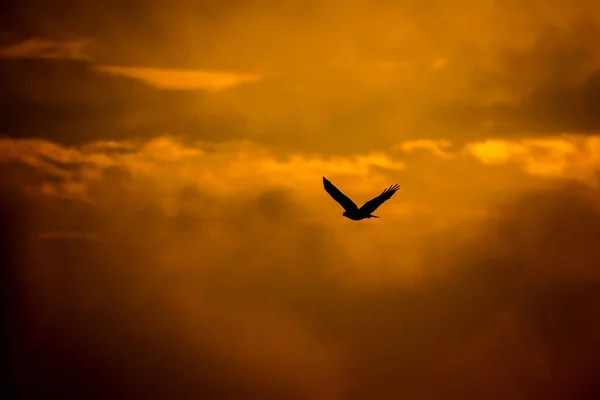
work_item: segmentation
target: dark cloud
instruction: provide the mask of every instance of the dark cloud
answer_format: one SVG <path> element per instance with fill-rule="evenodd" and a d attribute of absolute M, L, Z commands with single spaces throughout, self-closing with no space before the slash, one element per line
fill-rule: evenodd
<path fill-rule="evenodd" d="M 570 132 L 596 134 L 600 129 L 600 63 L 596 43 L 600 33 L 597 21 L 591 16 L 578 16 L 562 24 L 545 25 L 532 44 L 514 49 L 504 49 L 500 72 L 479 71 L 474 78 L 474 85 L 484 91 L 502 91 L 512 93 L 509 101 L 497 101 L 489 106 L 467 102 L 457 106 L 450 104 L 433 107 L 433 115 L 453 125 L 479 133 L 480 137 L 521 135 L 525 132 L 542 135 Z"/>
<path fill-rule="evenodd" d="M 411 288 L 399 288 L 356 299 L 344 330 L 354 341 L 363 336 L 355 348 L 365 350 L 357 360 L 355 383 L 364 390 L 375 391 L 385 398 L 393 395 L 435 398 L 443 393 L 446 398 L 482 397 L 509 398 L 586 398 L 600 389 L 593 376 L 597 366 L 596 355 L 598 326 L 595 321 L 600 311 L 600 282 L 597 277 L 598 252 L 595 243 L 600 224 L 599 193 L 574 186 L 533 194 L 507 207 L 498 220 L 489 220 L 480 230 L 479 237 L 457 247 L 447 245 L 452 233 L 446 232 L 437 240 L 431 238 L 430 261 L 423 266 L 433 272 L 424 284 Z M 470 359 L 473 350 L 481 353 Z M 357 389 L 356 399 L 363 392 Z M 365 378 L 364 370 L 371 371 Z M 438 255 L 433 251 L 439 245 Z"/>
<path fill-rule="evenodd" d="M 195 69 L 257 74 L 264 78 L 261 82 L 215 94 L 159 90 L 125 78 L 103 76 L 90 72 L 86 63 L 1 60 L 0 130 L 15 137 L 51 137 L 66 143 L 81 143 L 98 138 L 150 137 L 162 132 L 218 141 L 241 137 L 302 151 L 344 154 L 370 149 L 386 149 L 400 140 L 425 137 L 451 139 L 458 142 L 492 136 L 516 136 L 525 131 L 545 134 L 563 131 L 597 132 L 598 75 L 596 10 L 588 0 L 579 0 L 576 5 L 560 0 L 548 4 L 507 2 L 483 5 L 467 2 L 448 6 L 439 1 L 426 7 L 414 1 L 369 6 L 360 1 L 350 3 L 284 2 L 275 7 L 271 2 L 228 1 L 224 2 L 137 2 L 96 4 L 87 3 L 45 5 L 35 1 L 11 2 L 6 14 L 12 18 L 1 43 L 10 44 L 34 38 L 57 42 L 91 39 L 85 50 L 94 65 Z M 436 60 L 446 60 L 443 68 L 433 69 Z"/>
<path fill-rule="evenodd" d="M 162 90 L 135 80 L 94 71 L 90 63 L 66 60 L 0 59 L 0 112 L 0 132 L 12 138 L 43 138 L 65 145 L 80 145 L 99 140 L 125 140 L 146 139 L 166 134 L 188 141 L 205 140 L 216 142 L 245 138 L 298 151 L 320 151 L 330 154 L 342 154 L 363 152 L 367 149 L 385 150 L 401 139 L 419 138 L 423 131 L 417 116 L 411 115 L 415 108 L 400 105 L 379 90 L 364 88 L 348 74 L 326 68 L 310 77 L 293 74 L 277 78 L 267 77 L 266 81 L 244 87 L 230 89 L 218 94 L 195 91 Z M 397 118 L 405 118 L 396 124 L 394 136 L 382 127 Z M 344 140 L 331 140 L 330 132 L 344 132 Z M 341 90 L 325 92 L 314 98 L 313 94 L 325 88 L 335 87 Z"/>
<path fill-rule="evenodd" d="M 95 61 L 137 66 L 141 65 L 165 68 L 176 68 L 189 67 L 204 68 L 216 65 L 200 61 L 195 56 L 199 49 L 211 49 L 216 43 L 216 33 L 225 18 L 253 7 L 256 3 L 243 0 L 228 0 L 217 3 L 209 1 L 177 2 L 136 0 L 124 3 L 109 1 L 99 5 L 85 0 L 76 4 L 60 0 L 51 7 L 43 1 L 36 0 L 16 1 L 7 1 L 0 18 L 0 22 L 3 27 L 3 43 L 10 44 L 36 37 L 56 39 L 88 37 L 99 40 L 92 47 Z M 184 32 L 179 31 L 181 24 L 177 19 L 190 19 L 202 34 L 196 35 L 192 44 Z"/>
<path fill-rule="evenodd" d="M 257 399 L 298 398 L 296 392 L 280 382 L 255 383 L 225 355 L 219 353 L 209 344 L 191 338 L 204 335 L 200 331 L 187 332 L 178 314 L 183 311 L 164 290 L 168 288 L 183 288 L 180 276 L 158 271 L 156 262 L 149 261 L 157 255 L 147 250 L 161 234 L 154 229 L 160 226 L 177 229 L 177 225 L 152 209 L 121 208 L 121 223 L 112 226 L 104 225 L 111 237 L 105 242 L 53 241 L 27 237 L 29 233 L 52 225 L 53 213 L 61 210 L 70 212 L 61 225 L 71 229 L 73 220 L 85 221 L 86 228 L 103 226 L 94 209 L 74 210 L 68 202 L 43 202 L 42 206 L 34 199 L 20 200 L 20 207 L 30 203 L 36 210 L 27 213 L 35 222 L 23 233 L 23 214 L 11 213 L 13 219 L 5 219 L 7 231 L 3 237 L 3 257 L 11 258 L 11 262 L 2 264 L 10 290 L 4 291 L 3 320 L 11 333 L 9 347 L 13 352 L 6 359 L 15 398 L 128 398 L 132 396 L 146 398 L 242 398 Z M 19 246 L 29 242 L 35 249 L 30 258 Z M 134 231 L 140 240 L 136 244 L 125 238 Z M 138 236 L 143 225 L 154 231 L 148 235 Z M 18 211 L 13 203 L 6 211 Z M 191 287 L 198 288 L 197 282 L 190 281 Z M 148 385 L 148 378 L 155 383 Z M 12 258 L 15 253 L 21 258 Z"/>
<path fill-rule="evenodd" d="M 235 138 L 240 132 L 240 124 L 235 114 L 222 116 L 217 113 L 208 114 L 202 111 L 202 106 L 207 100 L 203 93 L 195 91 L 170 91 L 160 90 L 133 80 L 104 74 L 91 70 L 88 63 L 60 60 L 0 60 L 0 111 L 2 115 L 0 122 L 0 130 L 3 134 L 16 138 L 42 138 L 68 145 L 79 145 L 98 140 L 130 140 L 150 138 L 168 133 L 192 140 L 208 140 L 219 141 Z"/>
<path fill-rule="evenodd" d="M 600 62 L 595 43 L 600 34 L 600 30 L 596 21 L 591 17 L 580 17 L 572 20 L 564 26 L 551 26 L 544 30 L 530 48 L 525 51 L 506 53 L 506 76 L 502 79 L 511 89 L 520 85 L 525 88 L 524 97 L 516 107 L 505 111 L 508 117 L 514 117 L 515 125 L 522 129 L 551 133 L 568 131 L 596 133 L 600 130 L 600 121 L 598 117 L 600 94 Z"/>
<path fill-rule="evenodd" d="M 567 85 L 556 82 L 547 82 L 537 87 L 531 95 L 526 98 L 522 105 L 523 120 L 521 122 L 522 129 L 531 129 L 537 131 L 549 133 L 574 132 L 597 134 L 600 130 L 600 70 L 585 79 L 584 83 L 573 85 Z"/>
<path fill-rule="evenodd" d="M 28 245 L 18 261 L 21 286 L 8 293 L 28 305 L 10 325 L 20 330 L 17 349 L 31 349 L 9 360 L 13 368 L 19 359 L 28 361 L 16 372 L 21 391 L 31 397 L 150 398 L 316 398 L 327 385 L 341 384 L 344 399 L 411 397 L 416 399 L 457 398 L 592 398 L 600 392 L 595 378 L 598 362 L 600 295 L 596 239 L 600 233 L 599 192 L 574 183 L 532 193 L 498 207 L 498 213 L 474 226 L 461 225 L 427 236 L 411 245 L 424 246 L 423 278 L 401 284 L 392 281 L 359 290 L 351 289 L 344 281 L 359 266 L 375 272 L 381 266 L 351 257 L 340 233 L 332 227 L 304 220 L 311 207 L 295 200 L 294 194 L 274 189 L 236 199 L 219 199 L 194 186 L 183 187 L 176 196 L 178 215 L 166 215 L 159 206 L 163 199 L 124 171 L 112 168 L 93 191 L 101 207 L 76 207 L 64 200 L 20 200 L 15 225 L 28 232 L 16 233 L 10 246 Z M 27 236 L 41 229 L 92 231 L 103 241 L 51 241 Z M 327 362 L 316 356 L 330 348 L 342 349 L 343 372 L 340 376 L 319 372 Z M 398 242 L 372 244 L 397 268 L 402 268 Z M 296 329 L 310 331 L 320 345 L 295 341 Z M 284 330 L 289 318 L 299 323 L 298 328 Z M 276 311 L 275 320 L 265 320 L 261 315 Z M 273 343 L 283 343 L 286 350 L 273 351 Z M 264 337 L 257 342 L 249 342 L 253 332 Z M 235 324 L 238 318 L 247 318 L 235 329 Z M 219 209 L 223 219 L 213 218 Z M 303 345 L 301 353 L 290 350 Z"/>

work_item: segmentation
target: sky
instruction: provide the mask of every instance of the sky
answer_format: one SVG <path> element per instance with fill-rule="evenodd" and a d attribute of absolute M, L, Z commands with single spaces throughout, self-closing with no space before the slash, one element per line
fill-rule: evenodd
<path fill-rule="evenodd" d="M 596 372 L 600 369 L 600 174 L 600 4 L 591 0 L 340 1 L 195 0 L 67 1 L 10 0 L 0 15 L 0 165 L 2 318 L 7 330 L 3 360 L 15 399 L 308 399 L 313 400 L 462 399 L 597 399 L 600 395 Z M 360 205 L 396 182 L 403 187 L 375 213 L 382 218 L 352 222 L 322 188 L 323 175 Z"/>

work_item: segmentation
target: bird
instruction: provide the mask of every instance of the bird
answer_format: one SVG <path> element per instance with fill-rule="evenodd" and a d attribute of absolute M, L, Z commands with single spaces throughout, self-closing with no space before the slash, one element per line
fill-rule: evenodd
<path fill-rule="evenodd" d="M 327 179 L 323 176 L 323 184 L 326 191 L 330 196 L 344 208 L 343 216 L 351 220 L 357 221 L 369 218 L 381 218 L 372 214 L 381 204 L 390 199 L 401 186 L 397 184 L 395 184 L 384 190 L 381 194 L 365 203 L 359 209 L 356 204 Z"/>

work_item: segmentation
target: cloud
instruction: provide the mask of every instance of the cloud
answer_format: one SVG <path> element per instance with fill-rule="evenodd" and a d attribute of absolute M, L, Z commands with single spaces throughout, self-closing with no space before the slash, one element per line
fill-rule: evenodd
<path fill-rule="evenodd" d="M 230 270 L 232 279 L 219 284 L 220 278 L 209 278 L 222 267 L 233 266 L 231 256 L 240 261 L 246 257 L 241 253 L 250 250 L 247 273 L 261 275 L 261 265 L 251 260 L 257 256 L 243 237 L 261 236 L 266 252 L 287 244 L 280 238 L 290 235 L 302 240 L 319 233 L 305 227 L 296 232 L 286 215 L 295 204 L 276 192 L 255 197 L 246 191 L 240 205 L 220 198 L 219 212 L 230 216 L 219 222 L 210 219 L 211 233 L 205 230 L 205 222 L 197 216 L 207 217 L 207 201 L 187 189 L 175 204 L 177 213 L 170 215 L 160 210 L 166 190 L 154 193 L 141 176 L 109 173 L 96 185 L 93 192 L 102 207 L 77 208 L 65 200 L 37 202 L 38 196 L 21 200 L 21 207 L 32 202 L 39 205 L 25 211 L 33 218 L 33 232 L 47 232 L 41 239 L 36 235 L 29 239 L 36 250 L 31 255 L 37 268 L 54 270 L 59 264 L 75 273 L 68 277 L 58 278 L 76 291 L 67 293 L 54 291 L 55 276 L 41 280 L 34 278 L 26 285 L 36 309 L 30 316 L 36 321 L 46 310 L 53 313 L 64 299 L 69 308 L 77 303 L 86 305 L 64 318 L 59 316 L 40 328 L 29 343 L 45 347 L 39 340 L 63 332 L 56 347 L 48 348 L 42 357 L 32 356 L 39 363 L 41 374 L 56 380 L 49 366 L 54 362 L 65 363 L 68 373 L 75 381 L 64 394 L 79 395 L 88 390 L 87 368 L 97 368 L 108 380 L 100 392 L 112 397 L 128 393 L 143 396 L 171 394 L 177 397 L 212 395 L 216 397 L 255 398 L 329 398 L 339 391 L 340 361 L 336 350 L 288 311 L 269 303 L 220 298 L 220 293 L 197 295 L 212 287 L 196 284 L 207 279 L 219 287 L 243 283 L 243 269 Z M 160 225 L 182 240 L 161 248 L 160 255 L 147 253 L 143 248 L 154 245 Z M 64 232 L 74 232 L 78 225 L 95 234 L 102 241 L 80 241 Z M 280 285 L 293 287 L 294 283 L 285 277 L 288 272 L 303 277 L 320 272 L 304 273 L 290 266 L 284 268 Z M 138 230 L 145 220 L 149 229 L 139 236 L 140 250 L 131 251 L 130 235 Z M 42 384 L 26 388 L 27 394 L 58 393 Z M 224 237 L 231 237 L 233 246 L 224 252 L 206 251 L 225 244 Z M 276 202 L 285 210 L 283 215 L 268 214 Z M 266 232 L 256 225 L 263 222 L 272 227 L 279 226 L 279 231 Z M 156 382 L 154 387 L 136 383 L 136 376 Z M 123 302 L 120 311 L 115 311 L 109 302 Z M 149 210 L 138 202 L 138 196 L 146 197 Z M 190 247 L 192 236 L 205 244 Z M 207 295 L 205 306 L 199 307 L 197 301 Z M 293 262 L 274 256 L 273 262 Z M 188 290 L 181 286 L 182 278 L 190 284 Z M 66 360 L 77 355 L 77 365 Z M 22 373 L 38 376 L 36 371 L 27 370 Z M 263 210 L 259 205 L 267 200 L 267 209 Z M 199 265 L 201 252 L 207 257 Z M 81 269 L 70 269 L 76 265 L 86 265 Z M 251 215 L 244 224 L 243 214 Z M 138 267 L 146 270 L 143 278 Z M 188 262 L 183 255 L 182 250 L 189 255 Z M 153 308 L 154 317 L 146 312 Z M 303 239 L 302 229 L 308 230 Z"/>
<path fill-rule="evenodd" d="M 136 176 L 145 176 L 163 179 L 167 182 L 177 176 L 177 186 L 184 182 L 191 184 L 201 184 L 216 192 L 226 194 L 250 187 L 260 180 L 262 186 L 281 185 L 292 187 L 298 184 L 303 185 L 323 175 L 345 179 L 370 175 L 375 178 L 369 185 L 386 185 L 382 175 L 376 176 L 378 171 L 400 171 L 406 168 L 403 162 L 383 153 L 374 152 L 344 157 L 327 157 L 303 154 L 280 154 L 274 151 L 270 151 L 249 142 L 234 142 L 223 144 L 200 143 L 195 146 L 188 145 L 167 136 L 143 142 L 103 142 L 91 143 L 81 147 L 64 147 L 47 141 L 0 139 L 0 160 L 4 163 L 21 163 L 57 177 L 60 181 L 47 183 L 41 187 L 45 193 L 66 195 L 70 192 L 77 196 L 82 196 L 87 182 L 101 178 L 101 171 L 110 168 L 123 168 Z"/>
<path fill-rule="evenodd" d="M 271 20 L 264 4 L 237 6 L 183 5 L 176 10 L 162 3 L 128 5 L 126 12 L 141 18 L 136 26 L 119 22 L 123 16 L 110 5 L 92 10 L 83 5 L 73 8 L 89 16 L 84 25 L 80 18 L 63 16 L 64 24 L 56 30 L 70 29 L 84 37 L 95 37 L 93 55 L 96 65 L 59 66 L 57 60 L 2 59 L 1 111 L 6 117 L 0 124 L 0 130 L 14 137 L 62 138 L 67 145 L 99 140 L 118 140 L 167 134 L 212 140 L 243 138 L 300 151 L 341 155 L 369 151 L 384 151 L 400 141 L 422 139 L 449 140 L 458 145 L 488 137 L 512 138 L 526 132 L 540 136 L 565 132 L 596 133 L 593 108 L 598 56 L 590 38 L 595 36 L 594 6 L 578 4 L 591 18 L 575 18 L 562 0 L 554 5 L 561 13 L 538 4 L 523 6 L 508 3 L 477 5 L 462 3 L 452 10 L 438 2 L 424 13 L 418 5 L 369 6 L 355 1 L 341 12 L 341 4 L 313 5 L 314 11 L 302 24 L 294 19 L 291 5 L 283 6 L 278 20 Z M 48 22 L 55 11 L 42 5 L 27 15 L 46 10 L 38 18 Z M 432 69 L 432 62 L 450 60 L 440 69 Z M 207 13 L 214 19 L 208 24 L 199 17 Z M 306 34 L 305 25 L 311 25 L 311 34 Z M 334 14 L 337 22 L 327 23 Z"/>
<path fill-rule="evenodd" d="M 598 35 L 599 27 L 592 11 L 588 16 L 576 15 L 561 21 L 545 22 L 528 40 L 501 49 L 495 66 L 478 70 L 473 77 L 474 83 L 492 96 L 489 102 L 464 102 L 460 105 L 445 105 L 446 109 L 435 115 L 454 125 L 478 131 L 490 135 L 513 138 L 525 131 L 540 136 L 570 132 L 591 135 L 596 135 L 600 130 L 600 121 L 594 107 L 600 97 L 600 55 L 597 50 L 593 38 Z"/>
<path fill-rule="evenodd" d="M 433 140 L 421 139 L 419 140 L 413 140 L 405 141 L 401 143 L 396 145 L 395 148 L 399 150 L 404 152 L 411 153 L 418 149 L 428 150 L 433 154 L 441 158 L 452 158 L 454 154 L 444 149 L 452 147 L 452 143 L 447 140 Z"/>
<path fill-rule="evenodd" d="M 134 79 L 94 71 L 88 63 L 69 60 L 12 60 L 0 60 L 0 109 L 4 117 L 0 121 L 0 129 L 4 135 L 15 138 L 31 138 L 44 139 L 68 145 L 84 145 L 89 142 L 104 141 L 115 141 L 124 142 L 131 139 L 149 138 L 169 133 L 184 138 L 218 140 L 232 139 L 247 131 L 243 124 L 243 119 L 235 112 L 226 112 L 208 109 L 204 105 L 211 94 L 206 92 L 162 90 Z"/>
<path fill-rule="evenodd" d="M 561 137 L 517 140 L 489 140 L 467 144 L 463 151 L 479 160 L 484 164 L 495 165 L 513 163 L 518 165 L 529 174 L 550 178 L 560 178 L 577 179 L 593 184 L 597 183 L 598 171 L 600 167 L 600 159 L 597 155 L 600 141 L 597 137 L 586 137 L 575 135 L 565 135 Z"/>
<path fill-rule="evenodd" d="M 214 91 L 218 91 L 244 84 L 259 81 L 260 77 L 256 75 L 248 74 L 238 74 L 222 72 L 217 72 L 186 70 L 174 70 L 150 68 L 115 66 L 95 66 L 95 70 L 111 74 L 119 75 L 140 80 L 144 82 L 162 89 L 179 90 L 188 90 L 205 89 Z"/>
<path fill-rule="evenodd" d="M 58 41 L 47 39 L 37 38 L 33 38 L 0 48 L 0 58 L 33 59 L 62 59 L 90 61 L 90 58 L 85 51 L 91 42 L 91 39 L 83 39 L 72 41 Z"/>
<path fill-rule="evenodd" d="M 20 62 L 10 74 L 2 70 L 4 91 L 12 94 L 1 110 L 7 116 L 0 129 L 16 137 L 68 136 L 71 141 L 126 139 L 131 136 L 153 136 L 167 133 L 185 136 L 209 136 L 210 141 L 225 137 L 247 138 L 290 148 L 341 155 L 368 150 L 381 151 L 403 140 L 427 138 L 457 142 L 480 139 L 490 135 L 518 135 L 525 129 L 542 134 L 564 131 L 594 132 L 594 113 L 584 108 L 593 98 L 595 55 L 592 24 L 573 19 L 575 8 L 593 18 L 598 8 L 583 0 L 576 7 L 559 0 L 550 8 L 543 4 L 483 3 L 461 2 L 451 9 L 439 1 L 426 8 L 417 4 L 370 5 L 362 1 L 328 3 L 308 2 L 311 12 L 300 18 L 291 2 L 275 12 L 263 2 L 253 3 L 193 4 L 138 1 L 118 10 L 111 5 L 91 8 L 85 4 L 69 7 L 69 14 L 56 14 L 61 7 L 16 5 L 19 12 L 31 18 L 32 24 L 13 22 L 16 37 L 94 37 L 93 57 L 96 65 L 121 75 L 89 70 L 86 79 L 71 69 L 59 75 L 61 68 L 50 62 L 32 72 Z M 442 59 L 452 60 L 439 69 L 433 69 L 431 64 Z M 552 73 L 577 76 L 573 80 L 554 79 Z M 67 108 L 63 98 L 84 98 Z M 540 88 L 539 99 L 527 100 L 536 86 Z M 561 104 L 561 97 L 577 100 Z M 553 95 L 543 95 L 546 86 Z M 138 23 L 128 23 L 134 15 Z"/>
<path fill-rule="evenodd" d="M 104 142 L 95 143 L 85 147 L 88 151 L 84 152 L 74 148 L 68 148 L 46 140 L 24 140 L 0 139 L 0 159 L 4 162 L 12 162 L 19 161 L 34 166 L 46 168 L 50 167 L 49 162 L 53 162 L 64 165 L 81 164 L 87 163 L 100 166 L 111 166 L 114 162 L 105 154 L 101 152 L 97 152 L 93 153 L 89 151 L 98 148 L 119 148 L 127 146 L 127 143 L 117 146 L 106 146 Z"/>
<path fill-rule="evenodd" d="M 484 213 L 477 204 L 495 197 L 494 193 L 518 192 L 541 185 L 544 181 L 577 180 L 590 185 L 596 184 L 598 166 L 595 139 L 574 135 L 540 139 L 524 139 L 520 141 L 490 140 L 469 143 L 453 152 L 451 142 L 426 140 L 402 142 L 395 147 L 410 157 L 398 153 L 370 152 L 346 156 L 328 156 L 290 151 L 275 147 L 267 147 L 248 141 L 186 143 L 168 135 L 145 141 L 93 142 L 86 145 L 69 147 L 46 141 L 5 139 L 0 141 L 0 160 L 7 165 L 24 165 L 31 169 L 24 175 L 37 184 L 27 187 L 33 193 L 92 201 L 88 194 L 91 187 L 101 180 L 106 171 L 122 169 L 138 179 L 160 180 L 165 192 L 163 207 L 169 208 L 174 189 L 182 185 L 199 185 L 219 196 L 232 196 L 240 190 L 253 190 L 283 187 L 293 190 L 303 188 L 305 195 L 317 199 L 323 190 L 316 182 L 325 175 L 359 202 L 362 197 L 366 199 L 396 181 L 409 190 L 401 196 L 405 202 L 389 205 L 389 216 L 412 217 L 421 213 L 436 214 L 440 209 L 460 215 Z M 443 205 L 438 202 L 435 187 L 449 192 Z M 468 171 L 470 179 L 457 181 L 455 176 L 463 176 Z M 428 149 L 430 155 L 413 153 L 417 149 Z M 16 170 L 5 178 L 11 181 L 17 179 Z M 474 195 L 473 184 L 481 188 L 481 194 Z M 487 181 L 496 181 L 493 189 L 487 188 Z M 503 166 L 502 169 L 490 169 L 484 166 Z M 32 173 L 40 178 L 31 178 Z"/>
<path fill-rule="evenodd" d="M 27 303 L 11 300 L 13 309 L 23 304 L 17 348 L 38 348 L 22 357 L 38 368 L 21 370 L 20 378 L 33 383 L 20 389 L 30 395 L 84 396 L 102 376 L 101 394 L 111 397 L 190 397 L 361 399 L 368 397 L 464 398 L 468 396 L 487 397 L 496 394 L 512 398 L 579 398 L 599 390 L 596 382 L 598 329 L 595 323 L 600 297 L 596 264 L 600 214 L 597 189 L 573 182 L 521 194 L 499 206 L 483 204 L 488 213 L 474 221 L 464 220 L 442 229 L 423 229 L 392 214 L 376 225 L 352 224 L 329 212 L 309 184 L 284 185 L 284 179 L 261 187 L 270 170 L 241 171 L 241 165 L 254 166 L 260 158 L 279 165 L 294 165 L 283 177 L 290 182 L 311 169 L 308 157 L 293 160 L 262 153 L 250 144 L 205 145 L 194 150 L 165 137 L 124 152 L 113 144 L 50 152 L 40 143 L 45 157 L 80 161 L 100 150 L 119 163 L 111 166 L 95 161 L 103 172 L 84 182 L 94 206 L 62 198 L 26 195 L 5 203 L 22 234 L 13 239 L 29 250 L 16 252 L 12 282 L 21 282 Z M 46 240 L 30 234 L 42 232 L 92 232 L 103 240 Z M 205 173 L 211 172 L 233 190 L 219 192 Z M 346 160 L 359 188 L 360 158 Z M 421 222 L 443 218 L 439 213 L 420 216 Z M 460 178 L 472 181 L 473 168 L 466 168 Z M 501 183 L 487 177 L 486 192 Z M 438 188 L 437 195 L 445 203 L 451 197 Z M 447 168 L 461 159 L 443 160 Z M 377 180 L 378 170 L 371 171 L 369 179 Z M 319 168 L 330 168 L 321 158 Z M 64 365 L 59 375 L 56 364 Z"/>
<path fill-rule="evenodd" d="M 591 233 L 599 228 L 597 192 L 573 185 L 530 194 L 514 202 L 477 228 L 469 239 L 454 241 L 453 236 L 466 226 L 458 226 L 429 239 L 430 258 L 422 266 L 428 270 L 420 284 L 373 293 L 353 303 L 352 314 L 340 330 L 352 332 L 357 348 L 365 349 L 356 361 L 355 398 L 366 392 L 384 397 L 392 394 L 435 399 L 441 392 L 450 399 L 470 395 L 482 396 L 500 391 L 502 397 L 527 398 L 533 393 L 543 393 L 549 397 L 580 396 L 582 392 L 598 392 L 598 387 L 591 378 L 595 363 L 587 352 L 595 339 L 596 326 L 593 321 L 598 312 L 599 286 L 594 260 L 596 252 Z M 577 370 L 561 379 L 561 394 L 554 394 L 553 376 L 570 368 Z M 379 332 L 376 321 L 387 321 Z M 520 353 L 519 361 L 505 355 Z M 573 314 L 573 320 L 566 322 L 563 317 Z M 568 368 L 561 360 L 570 359 Z M 579 338 L 585 338 L 586 344 L 578 343 Z M 494 375 L 492 382 L 484 377 Z M 524 386 L 511 384 L 518 381 Z M 588 229 L 583 221 L 588 219 Z"/>

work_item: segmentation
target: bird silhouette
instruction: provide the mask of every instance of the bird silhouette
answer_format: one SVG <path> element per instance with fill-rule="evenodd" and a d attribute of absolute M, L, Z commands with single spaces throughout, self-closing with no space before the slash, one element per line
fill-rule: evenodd
<path fill-rule="evenodd" d="M 386 189 L 378 196 L 368 201 L 359 208 L 355 203 L 328 180 L 323 176 L 323 184 L 325 189 L 328 194 L 344 208 L 343 216 L 355 221 L 361 220 L 367 218 L 380 218 L 372 214 L 379 206 L 392 197 L 395 192 L 400 189 L 400 185 L 395 184 Z"/>

